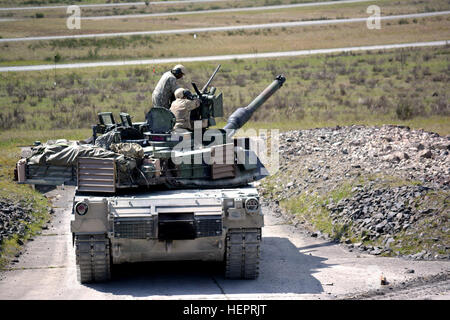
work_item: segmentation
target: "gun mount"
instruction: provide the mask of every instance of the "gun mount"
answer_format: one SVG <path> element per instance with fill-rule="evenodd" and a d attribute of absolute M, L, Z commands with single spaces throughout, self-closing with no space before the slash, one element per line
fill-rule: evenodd
<path fill-rule="evenodd" d="M 202 127 L 205 128 L 216 125 L 215 118 L 223 116 L 223 100 L 222 93 L 221 93 L 215 97 L 216 87 L 211 87 L 208 91 L 208 88 L 222 65 L 219 64 L 207 82 L 200 91 L 197 86 L 194 82 L 191 83 L 193 87 L 196 94 L 195 98 L 199 98 L 201 101 L 200 107 L 192 111 L 190 116 L 191 121 L 195 121 L 202 120 Z"/>

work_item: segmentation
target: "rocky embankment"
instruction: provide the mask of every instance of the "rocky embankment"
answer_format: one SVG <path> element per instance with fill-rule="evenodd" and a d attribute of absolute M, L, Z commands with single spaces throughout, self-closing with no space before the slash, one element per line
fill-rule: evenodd
<path fill-rule="evenodd" d="M 19 203 L 14 203 L 4 200 L 0 199 L 0 245 L 3 240 L 11 237 L 16 234 L 18 234 L 20 238 L 24 236 L 27 228 L 26 223 L 34 222 L 35 218 L 32 214 L 33 209 L 31 204 L 27 205 L 23 205 Z"/>
<path fill-rule="evenodd" d="M 380 127 L 350 126 L 285 132 L 280 135 L 280 170 L 274 175 L 262 181 L 260 189 L 267 202 L 275 206 L 274 211 L 282 213 L 296 224 L 303 224 L 313 236 L 324 236 L 341 242 L 351 250 L 359 250 L 373 255 L 400 256 L 416 259 L 450 259 L 450 227 L 449 223 L 450 209 L 450 136 L 442 137 L 437 134 L 400 126 L 384 126 Z"/>

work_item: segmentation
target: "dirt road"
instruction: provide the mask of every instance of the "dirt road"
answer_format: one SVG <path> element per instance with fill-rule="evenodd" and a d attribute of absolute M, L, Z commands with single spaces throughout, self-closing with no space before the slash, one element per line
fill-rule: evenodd
<path fill-rule="evenodd" d="M 82 285 L 77 282 L 75 264 L 75 259 L 70 230 L 71 210 L 71 200 L 74 190 L 71 186 L 47 193 L 54 199 L 55 213 L 48 228 L 32 241 L 27 243 L 18 263 L 11 265 L 9 270 L 0 273 L 0 299 L 337 299 L 370 292 L 365 298 L 412 299 L 450 299 L 450 282 L 448 278 L 450 261 L 410 261 L 394 258 L 383 258 L 349 252 L 339 245 L 308 236 L 273 213 L 265 209 L 260 276 L 257 280 L 226 280 L 223 275 L 222 265 L 215 263 L 144 263 L 135 265 L 117 266 L 114 270 L 113 280 L 107 283 Z M 398 290 L 394 289 L 403 282 L 419 277 L 427 277 L 441 273 L 439 281 L 429 284 L 425 282 L 410 288 L 403 286 Z M 381 273 L 387 278 L 389 286 L 380 286 Z M 388 291 L 384 296 L 377 295 L 377 290 Z M 406 273 L 413 268 L 414 273 Z"/>

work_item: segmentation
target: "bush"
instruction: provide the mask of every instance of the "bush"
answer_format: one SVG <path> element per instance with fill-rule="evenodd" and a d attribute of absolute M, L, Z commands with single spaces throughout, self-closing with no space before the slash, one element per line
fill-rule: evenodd
<path fill-rule="evenodd" d="M 341 84 L 343 83 L 339 84 L 340 92 L 340 93 L 342 96 L 346 95 L 346 91 L 345 88 L 346 88 L 345 84 Z"/>
<path fill-rule="evenodd" d="M 410 105 L 409 101 L 404 100 L 400 100 L 396 108 L 396 114 L 399 120 L 408 120 L 412 118 L 413 118 L 414 114 L 412 107 Z"/>
<path fill-rule="evenodd" d="M 446 97 L 440 97 L 436 102 L 431 105 L 431 110 L 433 115 L 441 115 L 446 116 L 450 115 L 450 105 L 447 100 Z"/>
<path fill-rule="evenodd" d="M 35 17 L 39 19 L 40 18 L 44 18 L 44 14 L 42 13 L 37 13 L 36 12 Z"/>
<path fill-rule="evenodd" d="M 54 62 L 57 63 L 60 61 L 61 61 L 61 55 L 58 53 L 56 53 L 54 57 Z"/>

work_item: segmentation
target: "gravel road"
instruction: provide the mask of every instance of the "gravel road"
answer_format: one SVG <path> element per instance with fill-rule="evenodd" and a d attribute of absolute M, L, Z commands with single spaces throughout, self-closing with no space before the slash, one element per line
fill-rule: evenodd
<path fill-rule="evenodd" d="M 364 298 L 449 299 L 450 295 L 448 275 L 450 268 L 450 261 L 409 261 L 397 258 L 376 257 L 348 251 L 340 245 L 311 237 L 264 207 L 265 223 L 263 235 L 260 277 L 256 280 L 240 281 L 224 279 L 222 265 L 215 263 L 148 263 L 118 266 L 114 269 L 113 280 L 107 283 L 84 285 L 79 284 L 76 278 L 75 259 L 70 230 L 71 205 L 74 189 L 68 186 L 48 192 L 47 196 L 53 199 L 55 210 L 52 220 L 47 229 L 24 247 L 23 254 L 18 258 L 19 262 L 12 264 L 8 270 L 0 273 L 0 299 L 270 299 L 335 299 L 356 297 Z M 417 282 L 412 288 L 408 288 L 408 282 L 418 278 L 436 277 L 440 277 L 430 285 L 427 281 Z M 380 278 L 383 273 L 389 285 L 380 286 Z M 376 294 L 387 292 L 383 297 Z"/>

